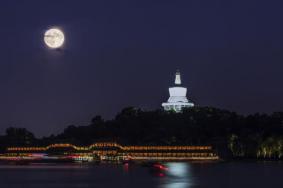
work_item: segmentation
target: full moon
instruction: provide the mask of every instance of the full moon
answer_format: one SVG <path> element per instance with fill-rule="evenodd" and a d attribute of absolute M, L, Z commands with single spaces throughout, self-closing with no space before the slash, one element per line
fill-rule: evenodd
<path fill-rule="evenodd" d="M 62 31 L 56 28 L 52 28 L 48 30 L 47 30 L 44 35 L 44 41 L 47 46 L 54 49 L 59 48 L 63 45 L 65 39 L 64 34 Z"/>

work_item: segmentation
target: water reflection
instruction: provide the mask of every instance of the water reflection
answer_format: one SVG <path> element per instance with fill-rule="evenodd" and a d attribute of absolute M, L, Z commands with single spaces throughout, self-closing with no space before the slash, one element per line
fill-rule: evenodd
<path fill-rule="evenodd" d="M 41 165 L 37 164 L 25 166 L 12 165 L 6 166 L 0 165 L 0 188 L 87 188 L 95 188 L 99 187 L 108 188 L 118 187 L 125 188 L 190 188 L 197 187 L 224 188 L 228 187 L 233 188 L 250 188 L 283 187 L 282 177 L 283 175 L 283 164 L 279 162 L 270 162 L 266 163 L 260 162 L 231 162 L 227 163 L 199 164 L 201 163 L 169 163 L 162 165 L 158 168 L 158 163 L 154 168 L 153 164 L 126 164 L 122 166 L 115 164 L 108 164 L 102 163 L 98 165 L 72 164 L 51 164 Z"/>
<path fill-rule="evenodd" d="M 160 179 L 160 188 L 187 188 L 191 187 L 194 183 L 192 177 L 190 166 L 188 163 L 167 163 L 168 171 L 167 169 L 166 175 L 168 175 Z"/>
<path fill-rule="evenodd" d="M 125 163 L 123 166 L 123 168 L 124 172 L 128 172 L 129 170 L 129 163 Z"/>

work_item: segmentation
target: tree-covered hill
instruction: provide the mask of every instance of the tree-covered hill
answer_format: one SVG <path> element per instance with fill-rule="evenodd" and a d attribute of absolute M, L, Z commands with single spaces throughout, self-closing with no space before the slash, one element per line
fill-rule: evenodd
<path fill-rule="evenodd" d="M 52 143 L 71 143 L 81 145 L 85 145 L 100 141 L 115 141 L 127 145 L 200 145 L 204 144 L 209 145 L 213 145 L 216 151 L 223 157 L 266 158 L 272 158 L 277 159 L 282 158 L 283 152 L 283 113 L 279 112 L 268 115 L 264 114 L 257 114 L 246 116 L 239 115 L 233 112 L 209 107 L 197 107 L 186 109 L 181 113 L 167 112 L 161 110 L 149 111 L 143 111 L 136 108 L 131 107 L 123 109 L 113 120 L 104 120 L 99 116 L 94 117 L 88 126 L 80 126 L 70 125 L 61 133 L 55 136 L 54 135 L 40 139 L 35 138 L 34 135 L 25 129 L 15 128 L 8 128 L 5 135 L 0 138 L 2 149 L 7 146 L 38 145 L 46 145 Z"/>

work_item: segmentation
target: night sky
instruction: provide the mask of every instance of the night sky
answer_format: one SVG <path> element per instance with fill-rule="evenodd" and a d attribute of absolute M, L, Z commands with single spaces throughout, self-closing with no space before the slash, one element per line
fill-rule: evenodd
<path fill-rule="evenodd" d="M 188 97 L 199 106 L 213 106 L 238 112 L 243 114 L 261 112 L 283 111 L 283 2 L 259 0 L 216 1 L 210 0 L 153 0 L 147 1 L 103 0 L 99 1 L 91 0 L 1 0 L 0 5 L 0 33 L 1 37 L 0 54 L 0 133 L 3 134 L 6 128 L 11 126 L 25 127 L 40 136 L 53 133 L 57 134 L 70 124 L 87 125 L 93 116 L 99 114 L 108 120 L 124 107 L 133 106 L 149 109 L 161 108 L 161 103 L 168 99 L 168 87 L 173 84 L 176 68 L 181 71 L 183 84 L 188 88 Z M 59 27 L 64 31 L 66 39 L 64 47 L 60 50 L 49 50 L 43 42 L 44 31 L 53 26 Z"/>

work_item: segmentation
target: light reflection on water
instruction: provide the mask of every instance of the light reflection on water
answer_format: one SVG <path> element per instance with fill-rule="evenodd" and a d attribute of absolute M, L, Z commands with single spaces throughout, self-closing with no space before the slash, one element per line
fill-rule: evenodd
<path fill-rule="evenodd" d="M 0 188 L 78 188 L 111 188 L 115 187 L 128 188 L 208 188 L 249 188 L 254 187 L 258 188 L 275 187 L 283 187 L 282 176 L 283 178 L 283 163 L 277 162 L 230 162 L 228 163 L 165 163 L 166 168 L 159 170 L 150 166 L 138 164 L 91 164 L 47 164 L 15 165 L 0 165 Z"/>
<path fill-rule="evenodd" d="M 167 163 L 166 166 L 168 167 L 167 176 L 161 179 L 160 186 L 160 188 L 188 188 L 194 185 L 193 177 L 192 176 L 190 166 L 188 163 Z"/>

